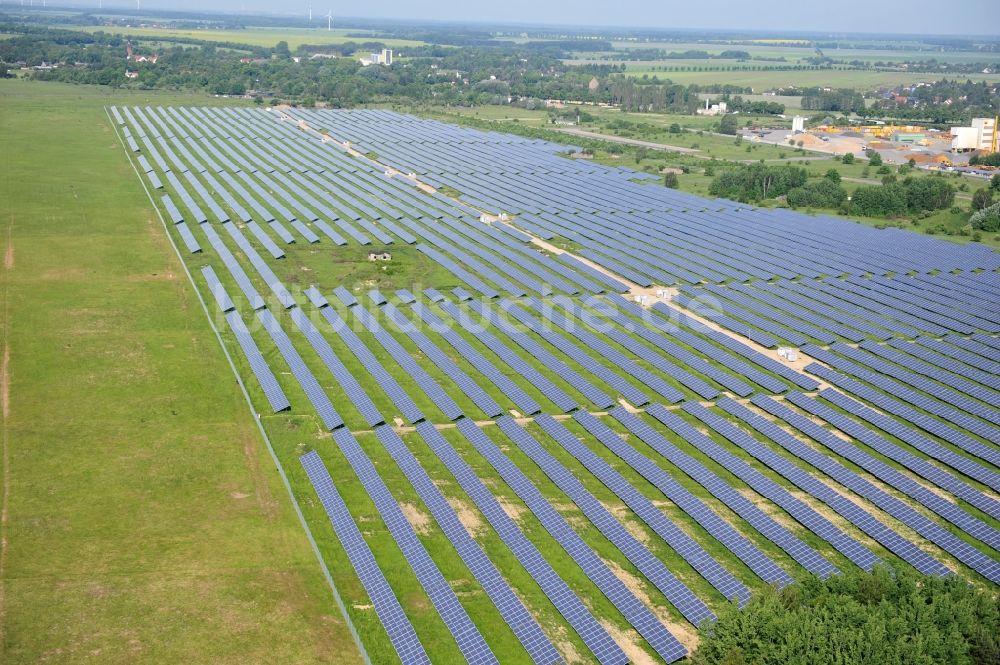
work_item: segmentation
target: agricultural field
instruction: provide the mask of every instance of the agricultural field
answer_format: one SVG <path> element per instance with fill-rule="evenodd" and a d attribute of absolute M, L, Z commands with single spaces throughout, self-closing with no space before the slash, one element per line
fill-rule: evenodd
<path fill-rule="evenodd" d="M 996 290 L 1000 255 L 983 245 L 960 245 L 900 230 L 877 230 L 843 221 L 710 200 L 662 187 L 660 177 L 595 160 L 565 160 L 563 145 L 461 127 L 384 110 L 207 109 L 194 105 L 138 105 L 125 100 L 109 103 L 108 122 L 186 264 L 244 384 L 353 624 L 373 662 L 392 662 L 406 652 L 446 663 L 488 651 L 501 662 L 564 661 L 674 662 L 698 645 L 697 627 L 734 597 L 745 599 L 767 587 L 885 561 L 933 575 L 955 573 L 988 590 L 1000 580 L 995 388 L 984 368 L 996 362 L 997 317 L 974 293 Z M 798 359 L 780 359 L 778 347 L 797 348 Z"/>
<path fill-rule="evenodd" d="M 418 41 L 390 38 L 362 31 L 342 29 L 325 30 L 326 20 L 316 17 L 317 28 L 312 29 L 284 28 L 251 28 L 236 30 L 225 30 L 208 28 L 200 29 L 183 29 L 130 26 L 86 26 L 66 25 L 67 28 L 91 31 L 120 32 L 127 35 L 149 39 L 160 38 L 166 40 L 181 38 L 228 43 L 236 43 L 271 48 L 281 41 L 287 42 L 292 51 L 303 44 L 318 45 L 335 45 L 351 42 L 360 43 L 370 41 L 378 41 L 383 43 L 389 48 L 398 48 L 421 45 Z"/>
<path fill-rule="evenodd" d="M 726 84 L 752 88 L 755 93 L 785 87 L 809 87 L 817 84 L 817 77 L 821 77 L 822 85 L 833 88 L 846 88 L 866 90 L 937 81 L 943 77 L 941 73 L 878 71 L 855 69 L 789 70 L 767 68 L 769 63 L 741 63 L 718 60 L 680 61 L 665 60 L 648 61 L 566 60 L 567 64 L 625 64 L 627 74 L 637 77 L 654 75 L 684 85 L 696 83 L 701 85 Z M 964 80 L 997 82 L 1000 78 L 1000 74 L 971 73 L 958 75 Z M 747 66 L 760 68 L 756 70 L 746 71 L 739 68 Z M 688 66 L 688 71 L 677 71 L 674 67 Z"/>

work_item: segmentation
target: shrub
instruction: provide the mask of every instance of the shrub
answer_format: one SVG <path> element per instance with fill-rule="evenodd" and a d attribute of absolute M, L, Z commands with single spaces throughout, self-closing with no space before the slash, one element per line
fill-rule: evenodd
<path fill-rule="evenodd" d="M 984 665 L 998 663 L 1000 648 L 995 626 L 1000 625 L 1000 602 L 989 593 L 967 583 L 961 576 L 924 577 L 909 569 L 892 570 L 879 566 L 872 574 L 855 569 L 822 580 L 812 576 L 782 590 L 764 589 L 755 595 L 743 610 L 733 603 L 722 609 L 716 622 L 706 623 L 700 630 L 701 644 L 692 657 L 692 665 L 826 665 L 833 662 L 842 665 L 931 665 L 944 662 L 955 665 Z"/>
<path fill-rule="evenodd" d="M 855 161 L 855 157 L 853 153 L 848 153 L 843 156 L 841 160 L 843 164 L 853 164 Z"/>
<path fill-rule="evenodd" d="M 1000 231 L 1000 201 L 988 207 L 978 211 L 970 217 L 969 221 L 972 228 L 979 231 L 992 232 Z"/>
<path fill-rule="evenodd" d="M 978 189 L 973 195 L 970 209 L 971 213 L 989 207 L 992 203 L 993 193 L 993 189 Z"/>

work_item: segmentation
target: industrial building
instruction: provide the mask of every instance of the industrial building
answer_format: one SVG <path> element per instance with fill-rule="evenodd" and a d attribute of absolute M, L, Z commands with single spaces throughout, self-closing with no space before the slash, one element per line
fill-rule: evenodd
<path fill-rule="evenodd" d="M 393 62 L 393 50 L 386 48 L 379 52 L 371 52 L 368 59 L 362 58 L 360 63 L 365 66 L 372 65 L 381 65 L 390 66 Z"/>
<path fill-rule="evenodd" d="M 973 151 L 996 152 L 998 148 L 997 137 L 997 117 L 991 118 L 976 118 L 971 121 L 971 127 L 952 127 L 952 150 L 956 152 Z"/>

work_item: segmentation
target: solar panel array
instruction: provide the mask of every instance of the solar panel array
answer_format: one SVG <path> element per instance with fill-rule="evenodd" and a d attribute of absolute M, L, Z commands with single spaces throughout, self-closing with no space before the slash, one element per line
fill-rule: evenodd
<path fill-rule="evenodd" d="M 1000 447 L 1000 255 L 985 247 L 718 200 L 640 183 L 652 176 L 559 156 L 565 145 L 446 125 L 386 111 L 146 107 L 109 108 L 137 170 L 154 188 L 169 231 L 203 279 L 268 404 L 267 428 L 314 419 L 326 433 L 301 460 L 343 548 L 402 662 L 429 662 L 418 634 L 445 629 L 469 662 L 495 662 L 492 629 L 483 636 L 443 573 L 442 553 L 426 547 L 400 508 L 400 499 L 426 507 L 475 586 L 505 622 L 495 629 L 537 663 L 559 662 L 566 629 L 603 664 L 628 662 L 609 627 L 643 637 L 642 647 L 671 663 L 687 653 L 662 619 L 711 620 L 725 598 L 746 604 L 755 589 L 891 560 L 937 576 L 957 572 L 1000 584 Z M 388 559 L 350 514 L 362 509 L 334 486 L 360 480 L 387 529 L 442 621 L 424 622 L 380 571 Z M 500 538 L 501 549 L 458 518 L 450 478 Z M 387 485 L 378 451 L 391 457 L 410 483 Z M 351 285 L 326 282 L 331 260 L 336 274 L 371 274 Z M 627 569 L 650 593 L 634 593 L 615 573 Z M 566 628 L 541 620 L 539 602 L 557 613 Z M 773 349 L 790 344 L 805 360 L 784 360 Z M 528 577 L 508 576 L 499 561 L 516 561 Z M 548 561 L 536 537 L 566 552 Z M 523 506 L 541 530 L 511 516 Z M 426 284 L 400 283 L 399 273 L 426 278 Z M 599 613 L 581 598 L 603 594 Z"/>
<path fill-rule="evenodd" d="M 366 542 L 351 515 L 346 504 L 334 485 L 333 481 L 319 455 L 313 451 L 302 456 L 300 460 L 329 518 L 334 530 L 343 546 L 401 662 L 407 665 L 425 663 L 429 665 L 431 661 L 424 649 Z"/>

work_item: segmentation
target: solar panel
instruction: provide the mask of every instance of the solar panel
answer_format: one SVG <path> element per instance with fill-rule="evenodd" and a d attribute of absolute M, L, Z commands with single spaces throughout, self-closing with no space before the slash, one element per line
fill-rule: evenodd
<path fill-rule="evenodd" d="M 161 197 L 161 201 L 166 209 L 169 217 L 174 224 L 177 224 L 184 221 L 183 215 L 180 212 L 169 195 L 170 194 L 166 194 Z"/>
<path fill-rule="evenodd" d="M 211 266 L 204 266 L 201 271 L 205 279 L 209 289 L 212 293 L 221 311 L 225 313 L 235 309 L 235 307 L 222 284 Z"/>
<path fill-rule="evenodd" d="M 271 312 L 265 309 L 257 313 L 258 319 L 269 334 L 311 403 L 317 412 L 326 430 L 334 430 L 343 426 L 344 422 L 333 406 L 330 400 L 312 373 L 308 368 L 280 325 Z"/>
<path fill-rule="evenodd" d="M 555 663 L 561 660 L 559 654 L 508 583 L 462 524 L 453 508 L 397 434 L 388 425 L 375 428 L 376 435 L 408 478 L 442 530 L 449 539 L 464 562 L 485 591 L 535 663 Z"/>
<path fill-rule="evenodd" d="M 430 664 L 430 660 L 379 566 L 347 508 L 319 455 L 314 450 L 300 457 L 300 461 L 330 520 L 332 526 L 371 602 L 374 609 L 402 663 L 406 665 Z"/>
<path fill-rule="evenodd" d="M 427 308 L 418 303 L 412 307 L 422 321 L 449 343 L 456 352 L 499 389 L 516 405 L 523 415 L 532 415 L 541 411 L 541 406 L 517 384 L 504 374 L 460 335 L 450 328 Z"/>
<path fill-rule="evenodd" d="M 607 408 L 615 404 L 615 400 L 602 391 L 535 340 L 523 329 L 502 318 L 482 303 L 472 302 L 470 307 L 509 339 L 526 351 L 530 356 L 542 363 L 545 367 L 570 385 L 596 406 L 600 408 Z"/>
<path fill-rule="evenodd" d="M 824 418 L 889 458 L 894 460 L 994 517 L 1000 520 L 1000 501 L 985 496 L 957 479 L 950 473 L 910 453 L 906 449 L 889 442 L 867 429 L 829 409 L 822 412 Z M 819 396 L 836 406 L 882 430 L 931 458 L 936 459 L 971 478 L 987 483 L 997 480 L 994 473 L 946 447 L 923 436 L 894 419 L 831 389 L 820 391 Z M 809 411 L 813 411 L 810 404 L 795 400 L 796 404 Z M 788 398 L 793 401 L 796 395 L 792 394 Z"/>
<path fill-rule="evenodd" d="M 318 309 L 321 309 L 330 305 L 327 299 L 319 290 L 315 285 L 312 285 L 304 291 L 305 295 L 309 298 L 310 302 Z"/>
<path fill-rule="evenodd" d="M 867 386 L 816 363 L 812 363 L 805 368 L 807 372 L 819 376 L 834 385 L 859 397 L 885 411 L 901 418 L 924 430 L 941 437 L 948 442 L 984 459 L 994 458 L 1000 455 L 997 451 L 962 433 L 949 427 L 940 421 L 923 415 L 901 402 Z M 958 462 L 963 472 L 989 485 L 995 489 L 1000 490 L 1000 476 L 966 457 L 948 455 L 949 459 Z M 865 372 L 865 379 L 879 380 Z M 925 406 L 926 400 L 917 400 L 921 407 Z M 822 350 L 814 350 L 814 358 Z"/>
<path fill-rule="evenodd" d="M 358 301 L 347 289 L 342 286 L 338 286 L 333 290 L 334 296 L 335 294 L 345 306 L 350 307 L 357 305 Z"/>
<path fill-rule="evenodd" d="M 521 324 L 582 366 L 593 375 L 601 379 L 635 406 L 642 406 L 650 402 L 650 398 L 645 393 L 638 389 L 620 375 L 609 369 L 562 335 L 553 331 L 547 326 L 522 310 L 510 301 L 505 301 L 502 305 L 504 311 L 512 316 Z"/>
<path fill-rule="evenodd" d="M 673 662 L 685 656 L 687 651 L 640 600 L 635 596 L 566 522 L 531 482 L 472 421 L 464 417 L 457 424 L 459 430 L 486 459 L 535 515 L 550 534 L 651 646 L 667 662 Z"/>
<path fill-rule="evenodd" d="M 388 318 L 431 360 L 434 365 L 453 381 L 466 396 L 488 417 L 495 417 L 503 413 L 502 407 L 463 370 L 432 341 L 393 305 L 387 303 L 383 309 Z"/>
<path fill-rule="evenodd" d="M 383 366 L 358 336 L 336 313 L 331 307 L 324 307 L 321 312 L 331 327 L 347 346 L 353 355 L 373 378 L 377 384 L 389 397 L 405 419 L 411 423 L 421 422 L 425 416 L 406 392 L 389 372 Z"/>
<path fill-rule="evenodd" d="M 643 545 L 622 526 L 621 522 L 590 493 L 576 477 L 542 447 L 534 437 L 521 427 L 508 415 L 497 420 L 497 425 L 517 447 L 537 464 L 543 471 L 577 506 L 591 522 L 637 569 L 648 580 L 696 627 L 705 619 L 715 619 L 714 615 L 704 603 L 685 585 L 679 580 Z"/>
<path fill-rule="evenodd" d="M 692 415 L 807 493 L 824 502 L 854 525 L 921 572 L 928 575 L 945 575 L 952 571 L 922 550 L 916 545 L 885 525 L 864 509 L 764 445 L 743 430 L 734 426 L 728 421 L 698 404 L 690 403 L 683 405 L 683 410 Z M 750 418 L 773 439 L 777 437 L 787 441 L 788 434 L 759 418 Z M 874 556 L 869 552 L 869 561 Z M 869 570 L 871 566 L 862 566 Z"/>
<path fill-rule="evenodd" d="M 307 339 L 317 354 L 343 389 L 347 397 L 359 412 L 371 428 L 385 423 L 385 419 L 371 399 L 355 378 L 341 361 L 325 339 L 311 322 L 306 314 L 297 306 L 288 311 L 292 319 Z"/>
<path fill-rule="evenodd" d="M 334 440 L 364 486 L 380 517 L 385 524 L 441 618 L 455 639 L 465 659 L 470 663 L 498 663 L 497 659 L 475 625 L 459 602 L 453 590 L 415 533 L 412 526 L 404 515 L 399 504 L 387 487 L 369 458 L 350 432 L 343 427 L 334 431 Z"/>
<path fill-rule="evenodd" d="M 185 222 L 182 221 L 174 227 L 177 229 L 186 247 L 190 253 L 199 253 L 202 251 L 201 247 Z"/>
<path fill-rule="evenodd" d="M 433 303 L 438 302 L 444 300 L 444 296 L 440 294 L 437 290 L 430 288 L 423 290 L 424 295 Z"/>
<path fill-rule="evenodd" d="M 470 498 L 542 591 L 599 661 L 610 665 L 627 663 L 628 659 L 617 644 L 565 582 L 555 571 L 509 515 L 475 472 L 432 424 L 425 422 L 416 425 L 417 431 L 435 454 L 446 466 Z"/>
<path fill-rule="evenodd" d="M 1000 544 L 1000 531 L 973 517 L 953 503 L 918 483 L 889 465 L 864 452 L 802 415 L 765 396 L 757 396 L 751 401 L 757 406 L 787 422 L 805 435 L 822 444 L 828 449 L 858 465 L 892 487 L 899 490 L 977 539 L 996 549 Z M 844 476 L 848 481 L 839 481 L 853 490 L 855 486 L 877 498 L 879 502 L 890 507 L 885 510 L 916 530 L 920 526 L 936 537 L 926 536 L 936 542 L 943 540 L 942 549 L 957 548 L 964 551 L 967 544 L 951 542 L 952 535 L 936 533 L 940 527 L 927 525 L 925 517 L 915 513 L 907 506 L 898 505 L 898 501 L 873 487 L 862 478 L 855 479 L 848 476 L 841 466 L 831 460 L 816 458 L 818 454 L 810 448 L 798 445 L 791 439 L 780 436 L 772 439 L 807 461 L 817 459 L 816 469 L 824 470 L 824 465 L 832 470 L 831 477 Z M 728 403 L 719 405 L 726 411 L 753 425 L 745 416 L 744 410 L 732 408 Z M 975 562 L 978 554 L 965 552 L 962 555 Z"/>
<path fill-rule="evenodd" d="M 642 476 L 682 510 L 694 519 L 711 535 L 747 564 L 750 569 L 767 582 L 783 586 L 792 582 L 792 578 L 746 538 L 740 534 L 648 457 L 640 453 L 600 420 L 578 419 L 585 428 L 613 453 Z M 610 415 L 623 424 L 632 433 L 662 455 L 669 452 L 671 457 L 676 457 L 671 450 L 673 446 L 644 422 L 623 409 L 611 410 Z M 720 485 L 709 482 L 705 474 L 699 474 L 694 480 L 705 481 L 724 496 Z"/>
<path fill-rule="evenodd" d="M 239 313 L 231 310 L 226 315 L 226 320 L 245 356 L 252 370 L 263 390 L 273 412 L 276 413 L 290 408 L 290 403 L 268 364 L 264 359 Z"/>
<path fill-rule="evenodd" d="M 256 290 L 242 267 L 222 241 L 212 226 L 205 224 L 203 229 L 213 248 L 220 257 L 233 278 L 246 297 L 252 309 L 260 309 L 265 307 L 265 302 Z"/>
<path fill-rule="evenodd" d="M 628 481 L 599 456 L 591 451 L 564 426 L 546 413 L 536 417 L 535 422 L 553 439 L 582 464 L 599 480 L 619 497 L 634 513 L 708 581 L 727 599 L 736 599 L 743 605 L 750 597 L 750 590 L 722 566 L 693 539 L 671 521 Z M 576 421 L 588 428 L 599 428 L 600 422 L 592 415 L 584 411 L 579 411 L 573 416 Z"/>

